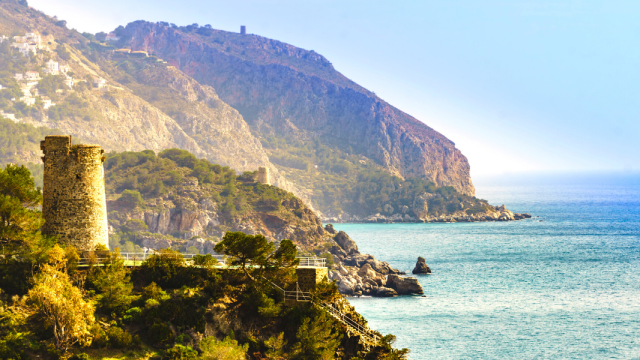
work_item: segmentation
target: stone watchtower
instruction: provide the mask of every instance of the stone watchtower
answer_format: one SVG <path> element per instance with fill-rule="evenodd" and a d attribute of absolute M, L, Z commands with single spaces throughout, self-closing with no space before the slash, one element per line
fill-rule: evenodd
<path fill-rule="evenodd" d="M 99 145 L 71 145 L 71 136 L 46 136 L 44 141 L 41 141 L 41 149 L 44 153 L 42 159 L 44 163 L 43 212 L 45 223 L 41 232 L 50 235 L 57 235 L 60 242 L 70 244 L 81 250 L 94 250 L 100 243 L 108 248 L 108 233 L 103 163 L 105 159 L 103 155 L 104 151 Z"/>
<path fill-rule="evenodd" d="M 257 179 L 259 183 L 268 184 L 266 185 L 271 185 L 270 179 L 269 168 L 267 167 L 259 167 L 258 170 L 258 177 Z"/>

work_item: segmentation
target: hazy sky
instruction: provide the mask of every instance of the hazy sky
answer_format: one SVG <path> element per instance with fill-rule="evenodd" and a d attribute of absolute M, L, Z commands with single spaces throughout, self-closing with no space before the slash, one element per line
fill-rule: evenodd
<path fill-rule="evenodd" d="M 279 40 L 306 49 L 312 49 L 328 58 L 338 71 L 372 91 L 393 105 L 414 116 L 453 140 L 471 162 L 472 176 L 531 171 L 640 171 L 640 1 L 500 1 L 478 0 L 404 1 L 250 0 L 236 1 L 188 0 L 28 0 L 31 6 L 68 21 L 68 26 L 83 32 L 108 31 L 135 20 L 165 21 L 183 25 L 195 23 L 229 31 L 239 31 L 240 25 L 246 25 L 248 32 Z"/>

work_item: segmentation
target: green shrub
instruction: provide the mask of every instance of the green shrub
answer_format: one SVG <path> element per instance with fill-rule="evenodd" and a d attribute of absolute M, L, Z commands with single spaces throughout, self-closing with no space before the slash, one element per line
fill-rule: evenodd
<path fill-rule="evenodd" d="M 215 337 L 207 337 L 201 342 L 200 347 L 202 351 L 201 358 L 205 360 L 245 360 L 249 346 L 248 344 L 242 345 L 238 344 L 238 342 L 228 337 L 222 341 L 218 341 Z"/>
<path fill-rule="evenodd" d="M 130 347 L 133 343 L 133 338 L 131 334 L 125 330 L 121 328 L 115 326 L 111 326 L 105 331 L 109 339 L 109 343 L 112 347 L 117 348 L 126 348 Z"/>
<path fill-rule="evenodd" d="M 141 196 L 140 192 L 133 190 L 124 190 L 122 194 L 118 199 L 117 202 L 131 209 L 144 206 L 144 202 Z"/>
<path fill-rule="evenodd" d="M 188 346 L 185 346 L 177 344 L 172 348 L 167 350 L 166 349 L 164 359 L 169 360 L 182 360 L 197 359 L 198 355 L 197 351 Z"/>
<path fill-rule="evenodd" d="M 175 337 L 174 333 L 168 325 L 164 323 L 156 323 L 149 328 L 148 333 L 148 338 L 152 344 L 159 346 L 167 346 L 173 342 Z"/>
<path fill-rule="evenodd" d="M 78 353 L 80 354 L 76 354 L 68 358 L 68 360 L 91 360 L 91 358 L 88 354 L 84 353 Z"/>
<path fill-rule="evenodd" d="M 142 309 L 138 307 L 135 307 L 128 309 L 123 317 L 123 321 L 128 322 L 136 322 L 140 320 L 142 316 Z"/>

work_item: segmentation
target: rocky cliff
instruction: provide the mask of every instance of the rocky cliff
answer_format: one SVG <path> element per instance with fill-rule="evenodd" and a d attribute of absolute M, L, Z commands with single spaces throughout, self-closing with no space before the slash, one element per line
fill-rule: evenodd
<path fill-rule="evenodd" d="M 272 133 L 283 134 L 301 139 L 315 139 L 356 152 L 374 160 L 392 173 L 404 177 L 414 176 L 429 179 L 439 186 L 448 185 L 465 194 L 474 195 L 474 190 L 470 177 L 468 161 L 449 139 L 407 114 L 390 105 L 336 71 L 328 60 L 316 53 L 255 35 L 244 35 L 203 28 L 173 28 L 166 25 L 138 21 L 127 25 L 123 41 L 133 49 L 151 51 L 202 83 L 213 86 L 223 101 L 238 109 L 254 130 L 264 134 Z"/>

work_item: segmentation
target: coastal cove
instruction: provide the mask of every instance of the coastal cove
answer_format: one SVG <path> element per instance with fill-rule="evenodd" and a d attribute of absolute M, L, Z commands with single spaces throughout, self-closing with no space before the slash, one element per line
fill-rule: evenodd
<path fill-rule="evenodd" d="M 530 213 L 535 218 L 512 222 L 489 222 L 442 224 L 334 224 L 335 228 L 347 232 L 357 243 L 362 252 L 371 254 L 401 271 L 411 272 L 418 256 L 424 256 L 433 274 L 417 276 L 427 298 L 409 296 L 390 298 L 348 298 L 352 305 L 367 318 L 372 329 L 397 335 L 397 346 L 411 348 L 411 359 L 435 358 L 444 359 L 473 358 L 634 358 L 640 356 L 640 317 L 640 220 L 640 184 L 638 176 L 596 177 L 586 178 L 550 178 L 519 182 L 516 186 L 506 181 L 489 186 L 477 185 L 478 196 L 502 204 L 513 210 Z"/>

